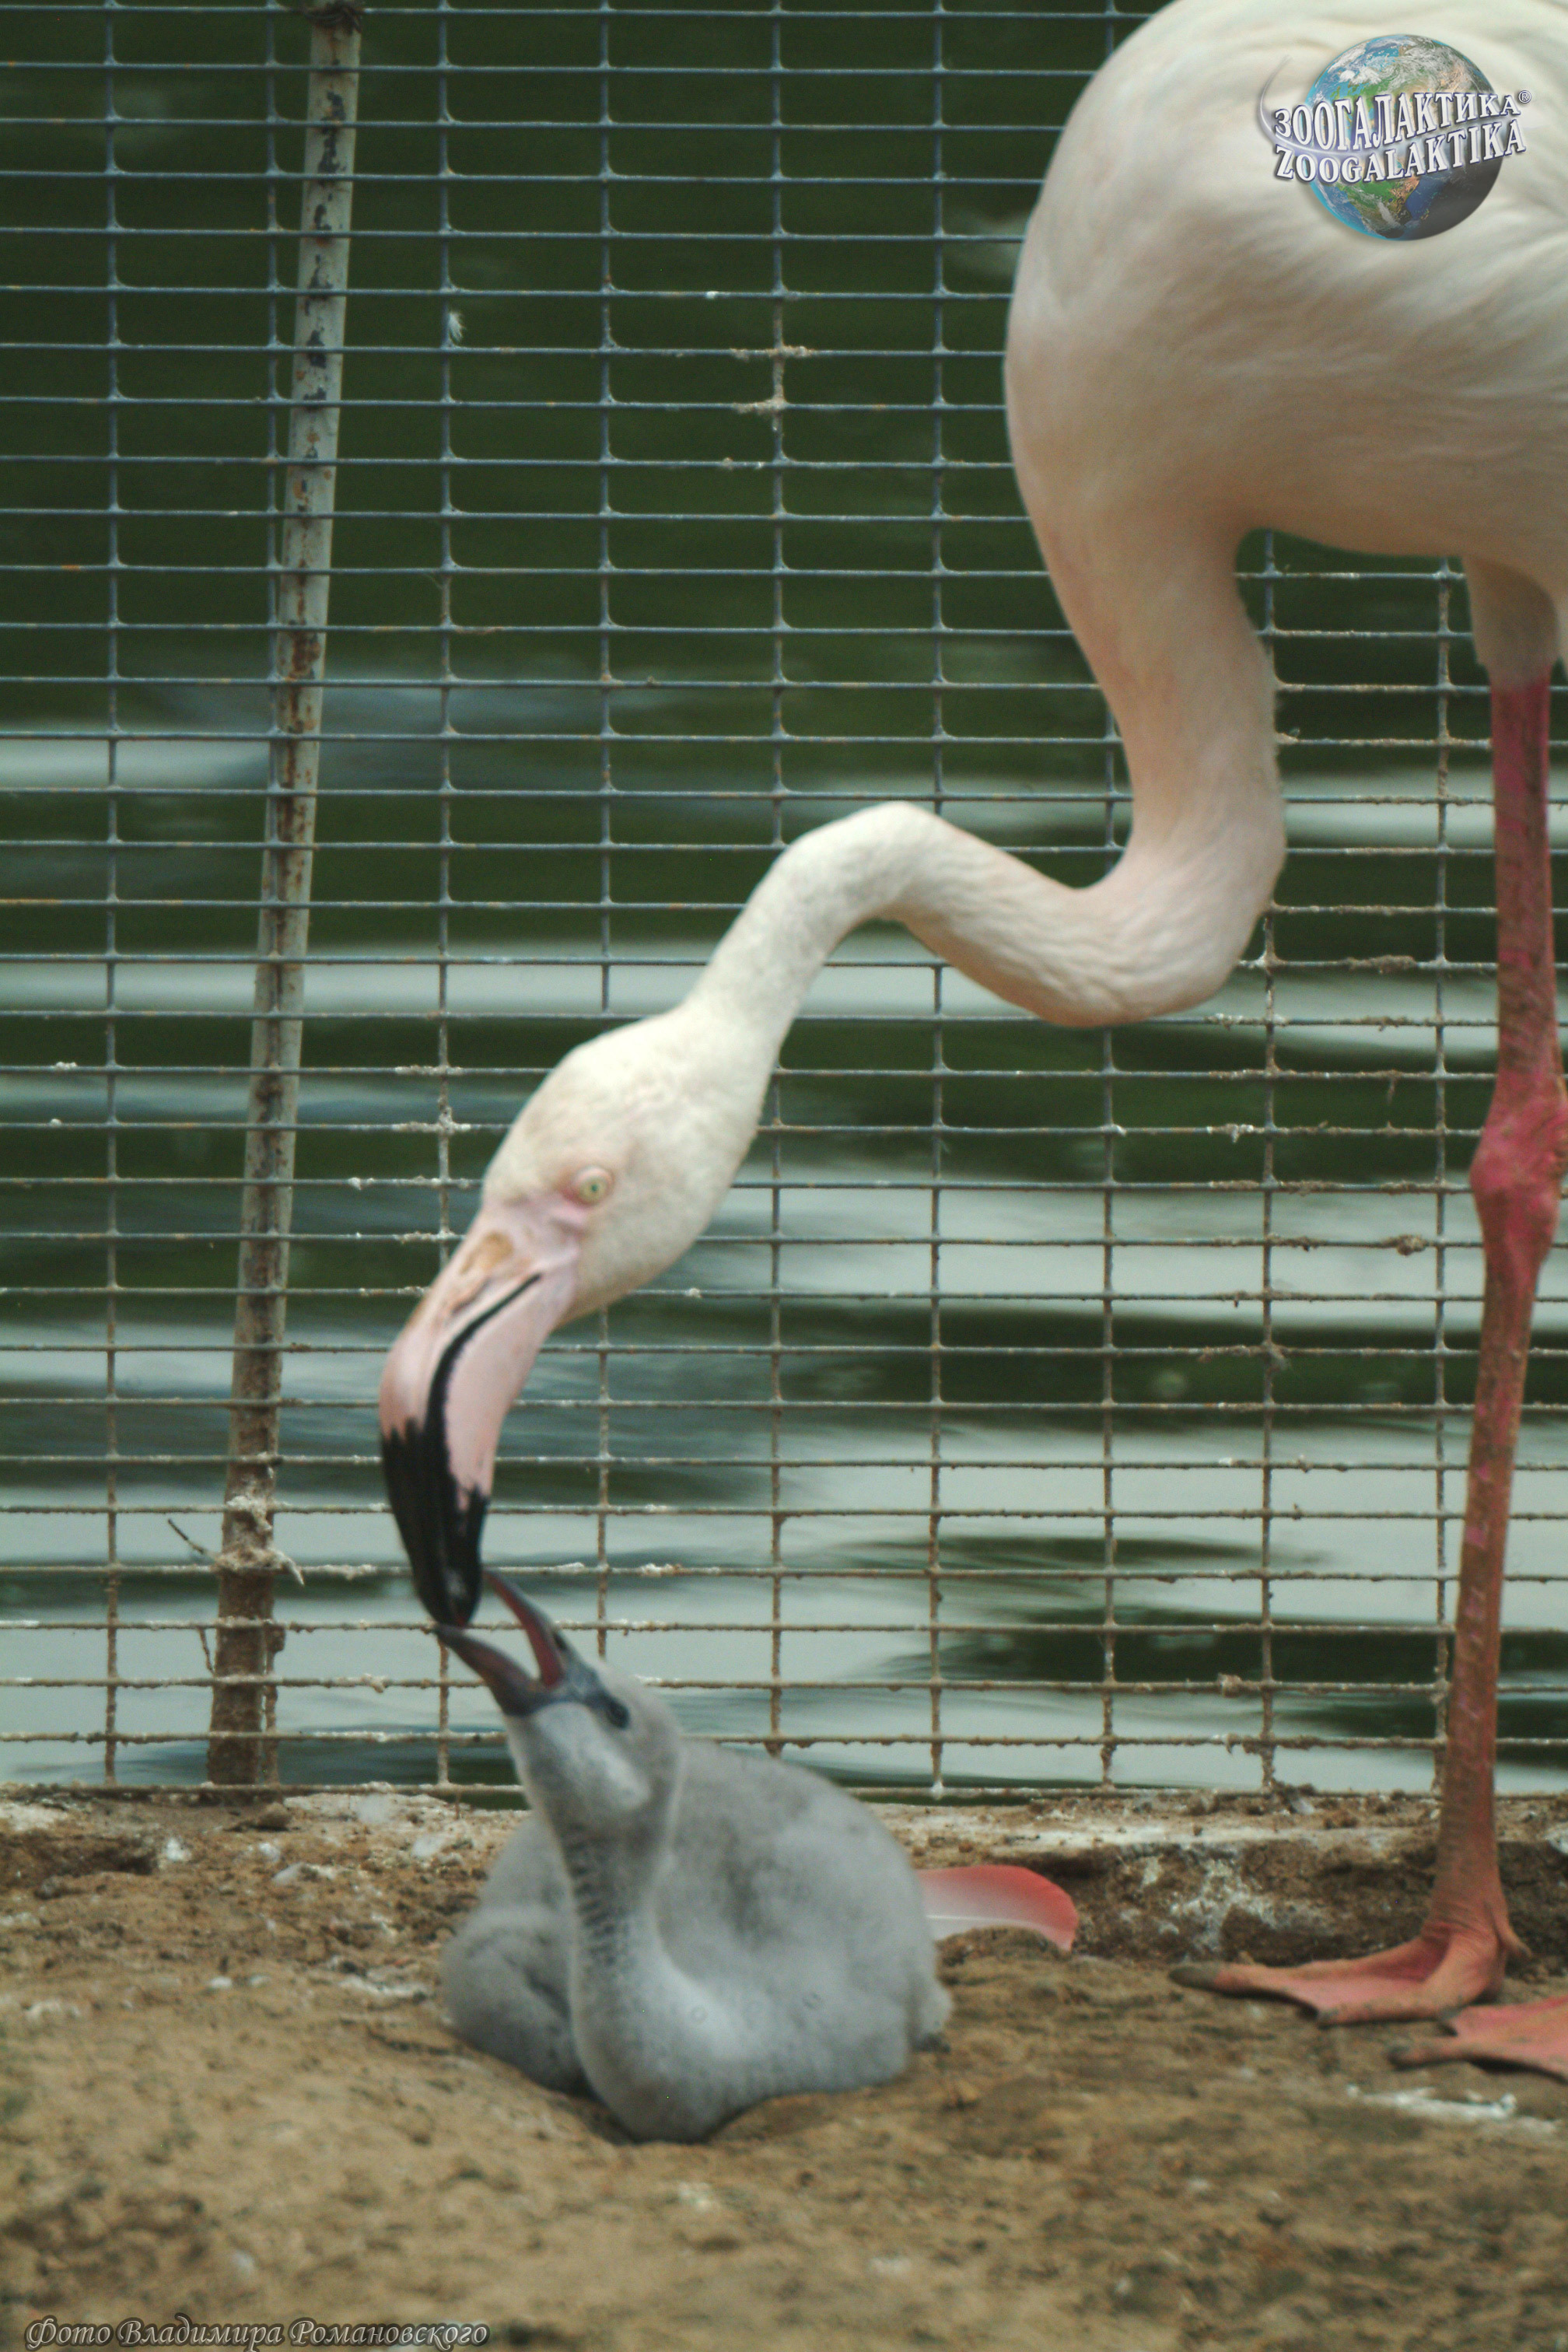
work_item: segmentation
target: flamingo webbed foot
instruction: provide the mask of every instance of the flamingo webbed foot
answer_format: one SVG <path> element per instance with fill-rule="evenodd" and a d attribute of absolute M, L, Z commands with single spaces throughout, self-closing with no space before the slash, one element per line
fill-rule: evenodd
<path fill-rule="evenodd" d="M 1568 1995 L 1558 1995 L 1536 2002 L 1474 2007 L 1444 2022 L 1445 2038 L 1432 2038 L 1397 2046 L 1387 2053 L 1391 2063 L 1403 2068 L 1461 2061 L 1528 2068 L 1568 2082 Z"/>
<path fill-rule="evenodd" d="M 1507 1958 L 1520 1948 L 1489 1925 L 1457 1929 L 1431 1926 L 1409 1943 L 1363 1958 L 1312 1963 L 1295 1968 L 1239 1964 L 1184 1964 L 1170 1971 L 1176 1983 L 1233 1998 L 1269 1998 L 1292 2001 L 1312 2012 L 1323 2025 L 1446 2019 L 1472 2003 L 1490 2000 L 1501 1990 Z"/>

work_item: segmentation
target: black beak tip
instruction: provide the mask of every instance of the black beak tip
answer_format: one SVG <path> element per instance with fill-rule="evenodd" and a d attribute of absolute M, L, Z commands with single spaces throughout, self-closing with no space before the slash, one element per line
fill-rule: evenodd
<path fill-rule="evenodd" d="M 481 1594 L 480 1537 L 489 1496 L 478 1492 L 460 1497 L 447 1465 L 440 1423 L 411 1424 L 383 1435 L 382 1454 L 385 1486 L 422 1606 L 437 1626 L 462 1627 L 471 1620 Z"/>

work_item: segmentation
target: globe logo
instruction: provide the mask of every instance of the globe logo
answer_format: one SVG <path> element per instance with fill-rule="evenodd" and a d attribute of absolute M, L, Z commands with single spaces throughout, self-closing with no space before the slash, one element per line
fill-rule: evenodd
<path fill-rule="evenodd" d="M 1403 242 L 1452 230 L 1473 214 L 1491 189 L 1507 157 L 1526 152 L 1519 119 L 1531 93 L 1498 93 L 1472 61 L 1449 45 L 1426 37 L 1387 34 L 1364 41 L 1335 58 L 1316 79 L 1303 103 L 1290 109 L 1258 109 L 1276 156 L 1276 178 L 1303 181 L 1337 220 L 1361 234 Z"/>

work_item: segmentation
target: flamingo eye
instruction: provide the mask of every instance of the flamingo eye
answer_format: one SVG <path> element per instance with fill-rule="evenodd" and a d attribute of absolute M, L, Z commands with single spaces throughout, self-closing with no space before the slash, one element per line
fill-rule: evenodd
<path fill-rule="evenodd" d="M 595 1206 L 607 1196 L 615 1181 L 609 1171 L 595 1166 L 581 1171 L 572 1181 L 571 1191 L 583 1205 Z"/>

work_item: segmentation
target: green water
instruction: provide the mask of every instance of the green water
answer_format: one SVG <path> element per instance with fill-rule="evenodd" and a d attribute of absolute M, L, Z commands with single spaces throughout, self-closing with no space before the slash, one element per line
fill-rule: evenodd
<path fill-rule="evenodd" d="M 377 9 L 367 21 L 278 1538 L 307 1580 L 281 1587 L 283 1772 L 298 1780 L 432 1776 L 436 1671 L 382 1502 L 372 1405 L 380 1359 L 527 1087 L 581 1036 L 677 997 L 781 839 L 879 794 L 914 796 L 1077 882 L 1100 873 L 1125 815 L 1105 714 L 1042 575 L 1007 465 L 997 365 L 1016 242 L 1064 111 L 1108 41 L 1089 12 L 591 9 Z M 557 1339 L 509 1425 L 488 1551 L 637 1669 L 666 1678 L 694 1728 L 781 1738 L 860 1781 L 1079 1780 L 1100 1772 L 1111 1676 L 1118 1779 L 1251 1784 L 1267 1729 L 1291 1780 L 1420 1786 L 1430 1773 L 1441 1506 L 1454 1560 L 1479 1271 L 1464 1175 L 1491 1061 L 1486 710 L 1458 578 L 1259 540 L 1242 550 L 1246 591 L 1279 669 L 1294 847 L 1276 913 L 1214 1006 L 1111 1036 L 1053 1032 L 998 1006 L 881 928 L 850 941 L 795 1024 L 765 1130 L 708 1237 L 650 1290 Z M 49 1780 L 101 1773 L 106 1578 L 120 1611 L 117 1774 L 129 1780 L 200 1778 L 211 1576 L 188 1547 L 216 1545 L 268 709 L 268 590 L 298 197 L 303 27 L 279 10 L 115 8 L 109 82 L 100 10 L 10 17 L 5 559 L 6 934 L 0 950 L 5 1415 L 0 1523 L 12 1773 Z M 1568 1765 L 1563 1287 L 1548 1269 L 1522 1454 L 1504 1664 L 1505 1780 L 1538 1786 Z M 500 1775 L 482 1694 L 452 1694 L 456 1776 Z M 941 1755 L 931 1752 L 932 1565 L 940 1573 Z"/>

